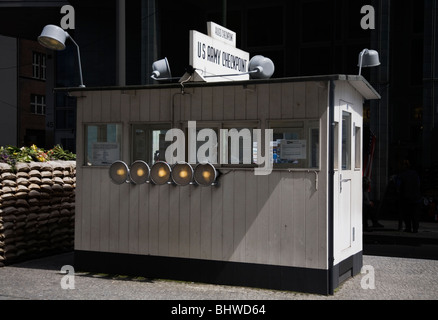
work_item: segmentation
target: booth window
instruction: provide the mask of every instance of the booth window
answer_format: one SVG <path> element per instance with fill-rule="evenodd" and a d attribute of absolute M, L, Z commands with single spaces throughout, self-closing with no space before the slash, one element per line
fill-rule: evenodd
<path fill-rule="evenodd" d="M 352 162 L 351 155 L 352 157 L 352 148 L 351 150 L 352 143 L 351 139 L 352 135 L 351 129 L 352 121 L 352 117 L 350 113 L 344 111 L 342 115 L 342 170 L 351 170 Z"/>
<path fill-rule="evenodd" d="M 270 127 L 273 131 L 274 137 L 272 143 L 273 151 L 272 160 L 275 168 L 315 169 L 319 169 L 320 165 L 320 131 L 319 120 L 305 120 L 301 121 L 270 121 Z"/>
<path fill-rule="evenodd" d="M 167 147 L 172 143 L 165 141 L 166 132 L 171 129 L 171 124 L 134 124 L 132 127 L 132 156 L 132 161 L 142 160 L 150 164 L 153 164 L 158 161 L 165 161 L 165 155 Z"/>
<path fill-rule="evenodd" d="M 256 162 L 257 150 L 257 143 L 253 137 L 253 130 L 258 128 L 258 122 L 253 121 L 231 122 L 196 122 L 196 136 L 197 140 L 196 147 L 197 162 L 204 162 L 207 160 L 212 164 L 224 166 L 237 166 L 242 167 L 246 166 L 253 167 Z M 211 134 L 215 134 L 217 141 L 209 141 L 208 133 L 202 139 L 199 135 L 203 129 L 208 129 L 212 130 Z M 187 140 L 186 149 L 187 153 L 186 160 L 189 161 L 188 156 L 189 150 L 188 145 L 189 141 Z M 185 129 L 186 139 L 188 138 L 188 129 L 186 125 Z M 217 153 L 210 156 L 209 149 Z M 203 149 L 199 152 L 202 147 Z"/>
<path fill-rule="evenodd" d="M 254 140 L 254 129 L 257 129 L 257 123 L 254 123 L 242 123 L 234 125 L 227 123 L 223 124 L 220 139 L 220 143 L 222 147 L 221 163 L 225 165 L 254 166 L 257 162 L 257 152 L 258 146 L 257 141 Z"/>
<path fill-rule="evenodd" d="M 361 149 L 362 134 L 361 127 L 356 127 L 355 125 L 355 168 L 356 170 L 360 170 L 362 167 L 362 147 Z"/>
<path fill-rule="evenodd" d="M 85 126 L 85 165 L 90 166 L 109 166 L 114 162 L 121 159 L 121 147 L 122 125 L 118 124 L 90 124 Z"/>

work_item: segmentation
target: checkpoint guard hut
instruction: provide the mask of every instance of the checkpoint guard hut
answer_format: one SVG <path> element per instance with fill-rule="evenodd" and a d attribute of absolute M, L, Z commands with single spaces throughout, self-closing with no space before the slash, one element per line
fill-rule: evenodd
<path fill-rule="evenodd" d="M 171 83 L 137 87 L 87 88 L 62 89 L 77 97 L 77 171 L 75 247 L 75 267 L 82 270 L 229 285 L 237 285 L 325 294 L 332 294 L 343 280 L 359 273 L 362 267 L 362 196 L 363 104 L 365 99 L 380 99 L 379 95 L 362 76 L 332 75 L 299 78 L 244 80 L 228 82 L 197 82 Z M 217 134 L 218 160 L 214 166 L 190 162 L 188 154 L 179 168 L 167 163 L 164 156 L 171 142 L 165 140 L 166 132 L 175 128 L 186 134 L 208 128 Z M 233 159 L 229 139 L 221 133 L 234 128 L 240 130 L 272 130 L 272 173 L 265 175 L 255 175 L 259 148 L 265 154 L 264 144 L 252 139 L 250 147 L 251 163 L 244 163 L 243 158 L 249 147 L 239 142 L 240 151 Z M 190 179 L 190 184 L 173 178 L 173 174 L 183 172 L 179 177 Z M 115 184 L 110 179 L 110 172 L 122 178 Z M 202 147 L 203 140 L 198 140 L 196 150 Z M 190 141 L 185 141 L 186 150 L 190 150 Z M 196 130 L 189 125 L 196 120 Z M 203 187 L 203 176 L 207 181 Z"/>

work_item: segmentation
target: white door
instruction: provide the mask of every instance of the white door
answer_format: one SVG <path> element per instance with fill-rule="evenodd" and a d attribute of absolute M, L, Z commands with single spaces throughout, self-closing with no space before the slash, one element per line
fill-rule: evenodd
<path fill-rule="evenodd" d="M 354 165 L 352 160 L 353 152 L 353 124 L 351 108 L 348 104 L 342 106 L 341 110 L 341 118 L 339 138 L 340 145 L 339 182 L 338 189 L 339 187 L 339 216 L 340 246 L 341 251 L 350 248 L 352 245 L 352 185 L 354 169 Z"/>

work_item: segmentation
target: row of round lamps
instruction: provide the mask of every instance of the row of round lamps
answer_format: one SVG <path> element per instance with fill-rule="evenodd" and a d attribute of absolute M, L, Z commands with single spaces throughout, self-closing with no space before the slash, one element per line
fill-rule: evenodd
<path fill-rule="evenodd" d="M 165 162 L 160 161 L 155 163 L 151 168 L 145 161 L 136 161 L 129 167 L 124 161 L 116 161 L 109 167 L 109 175 L 112 182 L 118 185 L 126 183 L 132 183 L 138 185 L 149 183 L 156 185 L 174 184 L 180 186 L 196 185 L 205 186 L 213 186 L 217 184 L 218 173 L 216 169 L 212 164 L 208 163 L 199 164 L 194 168 L 188 163 L 178 163 L 172 166 Z"/>

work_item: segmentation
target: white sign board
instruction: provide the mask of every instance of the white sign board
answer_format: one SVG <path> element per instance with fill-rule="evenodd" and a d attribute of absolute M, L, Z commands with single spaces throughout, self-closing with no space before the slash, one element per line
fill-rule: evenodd
<path fill-rule="evenodd" d="M 92 165 L 109 165 L 120 159 L 120 145 L 117 143 L 92 143 Z"/>
<path fill-rule="evenodd" d="M 236 34 L 235 32 L 228 29 L 213 22 L 208 22 L 207 25 L 208 35 L 213 38 L 217 40 L 221 41 L 234 47 L 236 47 Z"/>
<path fill-rule="evenodd" d="M 190 33 L 190 64 L 196 71 L 200 75 L 208 82 L 231 81 L 242 81 L 249 80 L 249 74 L 241 74 L 248 72 L 250 54 L 225 43 L 196 31 L 191 30 Z"/>
<path fill-rule="evenodd" d="M 306 153 L 307 155 L 307 141 L 305 140 L 282 140 L 281 143 L 281 153 L 280 158 L 283 160 L 300 160 L 305 159 L 307 158 Z"/>

